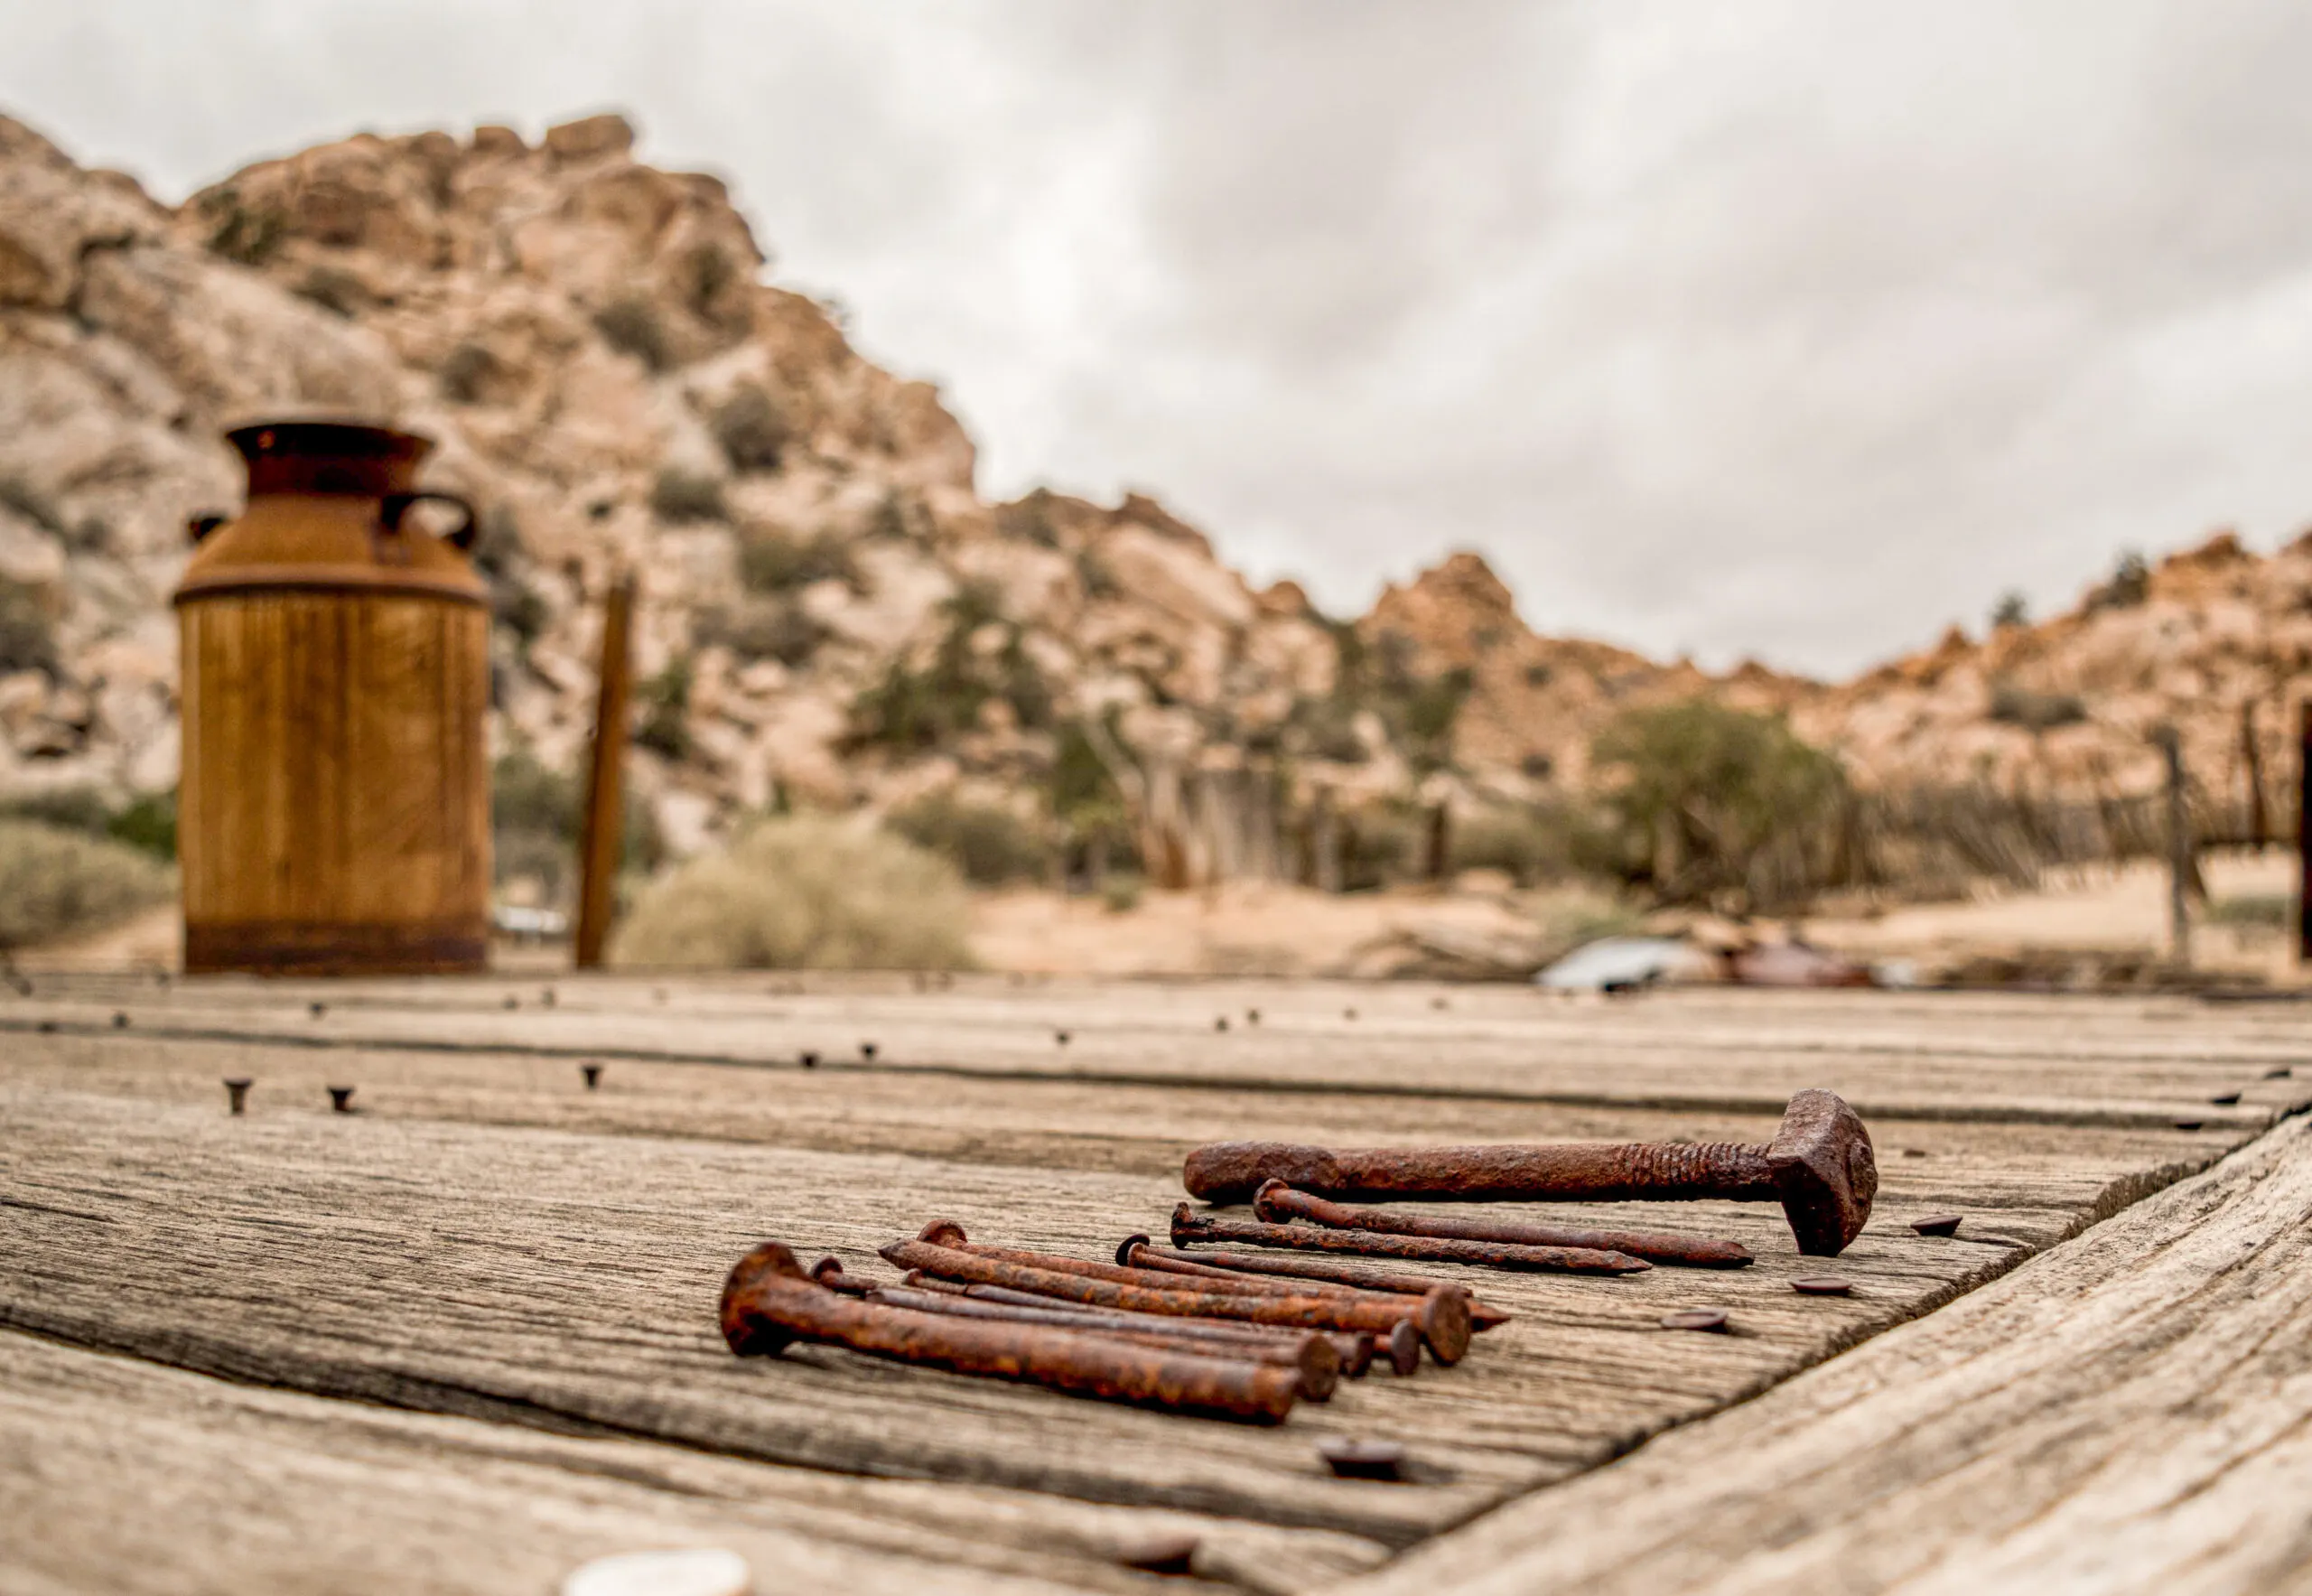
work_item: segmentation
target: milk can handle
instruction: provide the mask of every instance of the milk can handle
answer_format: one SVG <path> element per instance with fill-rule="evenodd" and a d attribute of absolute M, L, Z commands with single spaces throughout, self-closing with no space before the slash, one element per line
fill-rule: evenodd
<path fill-rule="evenodd" d="M 437 491 L 387 494 L 380 503 L 380 519 L 388 530 L 398 531 L 403 519 L 410 509 L 418 502 L 431 500 L 454 506 L 463 518 L 459 524 L 443 537 L 443 540 L 461 551 L 471 550 L 476 536 L 476 511 L 468 500 L 455 494 Z"/>

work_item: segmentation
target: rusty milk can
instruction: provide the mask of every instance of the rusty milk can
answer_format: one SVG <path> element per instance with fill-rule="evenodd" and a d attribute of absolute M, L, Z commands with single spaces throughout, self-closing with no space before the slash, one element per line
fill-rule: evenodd
<path fill-rule="evenodd" d="M 181 620 L 182 747 L 179 821 L 187 970 L 340 974 L 474 970 L 486 965 L 490 876 L 487 590 L 463 555 L 475 533 L 472 508 L 453 495 L 419 490 L 415 477 L 431 440 L 372 425 L 299 420 L 241 427 L 228 436 L 247 464 L 248 503 L 238 519 L 194 522 L 195 547 L 174 600 Z M 424 499 L 454 507 L 460 524 L 436 537 L 408 513 Z"/>

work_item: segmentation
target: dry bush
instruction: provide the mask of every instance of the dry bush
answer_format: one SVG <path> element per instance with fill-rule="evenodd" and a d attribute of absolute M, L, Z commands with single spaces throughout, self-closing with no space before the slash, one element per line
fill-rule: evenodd
<path fill-rule="evenodd" d="M 890 833 L 827 817 L 791 816 L 758 821 L 726 853 L 693 858 L 646 889 L 616 940 L 616 961 L 628 966 L 681 968 L 966 968 L 973 963 L 966 944 L 967 897 L 955 866 Z"/>
<path fill-rule="evenodd" d="M 173 891 L 170 871 L 146 854 L 118 842 L 27 820 L 0 820 L 0 948 L 27 947 L 100 929 L 167 900 Z"/>
<path fill-rule="evenodd" d="M 1039 877 L 1044 871 L 1050 850 L 1036 826 L 1010 809 L 993 804 L 963 799 L 949 791 L 922 797 L 892 811 L 885 819 L 890 828 L 918 845 L 952 860 L 973 884 L 992 886 Z"/>

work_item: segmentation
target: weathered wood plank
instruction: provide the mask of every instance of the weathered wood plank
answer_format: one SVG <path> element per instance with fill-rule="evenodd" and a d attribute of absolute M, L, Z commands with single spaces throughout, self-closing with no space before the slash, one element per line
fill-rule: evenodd
<path fill-rule="evenodd" d="M 1348 1589 L 1362 1596 L 1422 1596 L 1442 1588 L 1472 1592 L 1919 1592 L 2155 1591 L 2220 1593 L 2312 1589 L 2312 1125 L 2298 1120 L 1967 1299 L 1791 1381 L 1749 1405 L 1660 1440 L 1608 1468 L 1488 1516 Z"/>
<path fill-rule="evenodd" d="M 2312 1102 L 2312 1052 L 2298 1036 L 2244 1037 L 2204 1023 L 2196 1031 L 2083 1033 L 2044 1017 L 2029 1027 L 1834 1030 L 1798 1016 L 1679 1031 L 1639 1007 L 1570 1021 L 1544 1004 L 1485 1018 L 1450 1011 L 1357 1024 L 1283 1009 L 1220 1034 L 1200 1019 L 1205 995 L 1185 1009 L 1113 1003 L 1086 1013 L 1079 1000 L 960 999 L 952 994 L 780 998 L 685 989 L 675 1012 L 633 1007 L 629 987 L 564 982 L 554 1009 L 489 1007 L 463 983 L 423 1005 L 349 988 L 317 1019 L 293 993 L 200 985 L 126 995 L 48 994 L 0 1007 L 0 1031 L 99 1032 L 123 1013 L 140 1033 L 330 1048 L 356 1044 L 539 1052 L 547 1056 L 679 1060 L 786 1069 L 808 1051 L 828 1070 L 1078 1080 L 1105 1084 L 1470 1096 L 1512 1103 L 1729 1112 L 1772 1112 L 1798 1086 L 1831 1086 L 1872 1119 L 1986 1118 L 2155 1127 L 2186 1118 L 2253 1130 Z"/>
<path fill-rule="evenodd" d="M 713 1330 L 713 1295 L 732 1258 L 768 1231 L 874 1268 L 872 1247 L 936 1214 L 956 1218 L 981 1235 L 1102 1256 L 1125 1229 L 1158 1225 L 1176 1197 L 1177 1151 L 1146 1177 L 914 1158 L 492 1128 L 291 1110 L 227 1119 L 212 1083 L 205 1104 L 61 1092 L 23 1083 L 13 1060 L 0 1097 L 11 1129 L 5 1208 L 14 1268 L 0 1281 L 0 1321 L 235 1377 L 480 1416 L 609 1427 L 780 1461 L 1026 1487 L 1095 1500 L 1161 1504 L 1406 1543 L 1517 1490 L 1599 1463 L 1661 1428 L 1711 1411 L 2011 1266 L 2010 1250 L 1875 1227 L 1839 1264 L 1861 1287 L 1853 1300 L 1798 1298 L 1786 1281 L 1804 1271 L 1773 1210 L 1740 1205 L 1629 1205 L 1631 1222 L 1705 1225 L 1750 1242 L 1762 1262 L 1735 1275 L 1660 1270 L 1625 1282 L 1486 1276 L 1486 1293 L 1521 1315 L 1465 1364 L 1405 1383 L 1369 1379 L 1281 1432 L 1257 1433 L 1081 1403 L 812 1350 L 767 1364 L 730 1359 Z M 2010 1234 L 2047 1242 L 2185 1168 L 2141 1144 L 2065 1153 L 2085 1132 L 1947 1126 L 2037 1143 L 1947 1161 Z M 1427 1482 L 1384 1489 L 1326 1478 L 1309 1448 L 1316 1433 L 1386 1433 L 1414 1447 Z M 1732 1308 L 1738 1334 L 1701 1338 L 1660 1330 L 1661 1313 L 1700 1301 Z M 1890 1214 L 1925 1200 L 1906 1185 L 1944 1160 L 1890 1164 Z M 857 1080 L 813 1084 L 838 1095 Z"/>
<path fill-rule="evenodd" d="M 722 1545 L 747 1558 L 760 1590 L 841 1590 L 862 1593 L 1120 1591 L 1146 1588 L 1121 1560 L 1165 1535 L 1196 1536 L 1195 1573 L 1252 1590 L 1282 1591 L 1371 1565 L 1380 1554 L 1366 1542 L 1181 1514 L 1094 1507 L 976 1488 L 876 1480 L 737 1461 L 638 1442 L 573 1438 L 228 1383 L 154 1364 L 0 1331 L 0 1586 L 19 1592 L 473 1592 L 547 1591 L 574 1565 L 599 1555 L 679 1545 Z"/>

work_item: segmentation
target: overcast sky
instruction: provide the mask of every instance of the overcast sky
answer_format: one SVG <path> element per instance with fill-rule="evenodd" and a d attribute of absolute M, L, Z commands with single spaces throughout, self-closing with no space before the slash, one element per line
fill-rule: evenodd
<path fill-rule="evenodd" d="M 28 0 L 0 8 L 0 101 L 89 163 L 125 166 L 170 200 L 252 159 L 350 133 L 508 120 L 528 130 L 604 107 L 635 117 L 649 159 L 728 176 L 783 282 L 841 299 L 866 353 L 939 384 L 981 444 L 984 490 L 1154 491 L 1258 578 L 1291 574 L 1343 611 L 1457 546 L 1479 549 L 1511 583 L 1530 622 L 1726 666 L 1740 657 L 1842 673 L 1981 619 L 2004 589 L 2059 608 L 2126 546 L 2168 550 L 2229 525 L 2263 548 L 2312 523 L 2312 7 L 2282 0 L 1543 4 L 1543 0 Z"/>

